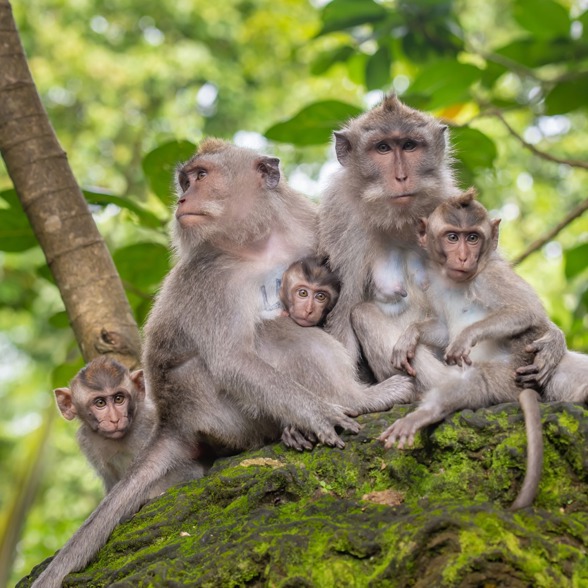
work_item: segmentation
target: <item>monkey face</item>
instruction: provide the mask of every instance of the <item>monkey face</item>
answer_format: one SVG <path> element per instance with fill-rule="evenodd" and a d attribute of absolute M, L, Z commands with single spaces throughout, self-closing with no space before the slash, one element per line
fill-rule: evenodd
<path fill-rule="evenodd" d="M 93 430 L 102 436 L 109 439 L 120 439 L 126 435 L 131 426 L 134 408 L 131 396 L 124 388 L 116 390 L 103 392 L 89 395 L 86 404 L 86 408 L 87 421 Z"/>
<path fill-rule="evenodd" d="M 320 325 L 331 307 L 331 296 L 327 290 L 319 289 L 314 286 L 303 283 L 295 284 L 290 293 L 290 302 L 288 310 L 291 318 L 299 325 L 305 327 Z"/>

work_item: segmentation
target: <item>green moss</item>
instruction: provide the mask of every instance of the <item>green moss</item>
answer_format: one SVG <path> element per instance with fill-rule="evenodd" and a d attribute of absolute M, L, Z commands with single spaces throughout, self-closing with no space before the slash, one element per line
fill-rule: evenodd
<path fill-rule="evenodd" d="M 206 478 L 170 490 L 117 528 L 94 562 L 85 571 L 68 576 L 66 587 L 231 586 L 313 587 L 498 586 L 518 587 L 588 586 L 588 483 L 586 479 L 588 412 L 579 406 L 559 404 L 541 406 L 545 425 L 545 470 L 535 507 L 515 514 L 503 509 L 515 497 L 524 476 L 526 443 L 520 409 L 514 404 L 475 411 L 464 411 L 420 435 L 413 449 L 387 451 L 374 439 L 389 424 L 407 412 L 407 407 L 393 409 L 390 413 L 362 417 L 363 429 L 357 436 L 345 436 L 345 450 L 317 447 L 313 452 L 297 453 L 276 445 L 218 461 Z M 382 496 L 392 496 L 388 506 L 372 502 Z M 31 577 L 20 582 L 19 588 L 27 587 L 40 570 L 35 570 Z"/>

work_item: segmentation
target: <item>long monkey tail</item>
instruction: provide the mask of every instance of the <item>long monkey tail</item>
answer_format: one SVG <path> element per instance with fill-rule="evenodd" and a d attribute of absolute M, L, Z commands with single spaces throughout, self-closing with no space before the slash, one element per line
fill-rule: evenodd
<path fill-rule="evenodd" d="M 180 441 L 158 433 L 156 437 L 137 457 L 124 478 L 117 483 L 78 530 L 58 553 L 39 577 L 33 583 L 32 588 L 59 588 L 68 573 L 83 569 L 105 543 L 119 522 L 123 519 L 136 513 L 149 497 L 149 492 L 153 485 L 171 470 L 188 460 L 193 468 L 185 447 Z"/>
<path fill-rule="evenodd" d="M 517 497 L 510 507 L 510 511 L 530 506 L 534 500 L 536 496 L 542 473 L 543 463 L 543 439 L 541 419 L 537 393 L 532 389 L 524 389 L 519 395 L 519 401 L 524 415 L 527 440 L 527 465 L 526 472 L 522 486 Z"/>

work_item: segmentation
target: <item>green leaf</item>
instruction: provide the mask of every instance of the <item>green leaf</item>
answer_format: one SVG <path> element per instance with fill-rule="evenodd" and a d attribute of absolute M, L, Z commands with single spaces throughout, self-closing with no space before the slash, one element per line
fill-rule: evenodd
<path fill-rule="evenodd" d="M 157 197 L 167 206 L 171 206 L 175 199 L 173 185 L 174 172 L 178 164 L 187 161 L 194 153 L 197 147 L 189 141 L 172 141 L 159 146 L 144 157 L 142 161 L 142 168 L 152 190 Z"/>
<path fill-rule="evenodd" d="M 324 7 L 321 14 L 323 23 L 323 27 L 318 35 L 321 35 L 336 31 L 342 30 L 363 24 L 375 22 L 386 17 L 387 13 L 386 9 L 382 6 L 370 0 L 333 0 Z"/>
<path fill-rule="evenodd" d="M 570 249 L 565 250 L 564 254 L 565 260 L 565 274 L 567 279 L 571 279 L 582 273 L 588 266 L 588 243 L 584 243 L 580 245 Z"/>
<path fill-rule="evenodd" d="M 158 217 L 135 202 L 130 199 L 103 192 L 99 192 L 91 190 L 83 190 L 84 195 L 88 203 L 102 205 L 113 204 L 121 208 L 123 208 L 135 213 L 143 225 L 153 228 L 161 227 L 164 222 Z"/>
<path fill-rule="evenodd" d="M 588 76 L 582 79 L 572 80 L 559 83 L 550 91 L 545 100 L 546 110 L 546 114 L 551 115 L 566 113 L 579 108 L 588 106 L 587 98 L 588 96 Z"/>
<path fill-rule="evenodd" d="M 159 284 L 170 269 L 170 254 L 168 248 L 156 243 L 147 242 L 134 244 L 115 250 L 113 258 L 122 280 L 137 288 L 147 290 Z"/>
<path fill-rule="evenodd" d="M 37 240 L 26 216 L 21 206 L 15 190 L 11 189 L 0 192 L 0 196 L 9 206 L 10 208 L 0 209 L 0 250 L 10 252 L 22 252 L 37 246 Z"/>
<path fill-rule="evenodd" d="M 70 327 L 69 319 L 66 311 L 64 310 L 53 315 L 47 320 L 52 327 L 61 329 Z"/>
<path fill-rule="evenodd" d="M 270 127 L 265 133 L 266 138 L 274 141 L 291 143 L 302 146 L 327 143 L 330 139 L 333 131 L 339 128 L 350 118 L 361 114 L 362 110 L 352 105 L 332 100 L 313 103 L 304 108 L 289 120 Z"/>
<path fill-rule="evenodd" d="M 312 64 L 311 69 L 311 74 L 318 76 L 322 75 L 328 71 L 334 64 L 341 62 L 346 62 L 350 57 L 354 55 L 355 51 L 354 47 L 348 46 L 339 47 L 333 50 L 324 52 L 317 57 Z"/>
<path fill-rule="evenodd" d="M 439 60 L 431 63 L 421 71 L 409 89 L 409 95 L 422 95 L 428 98 L 426 107 L 431 110 L 459 103 L 468 101 L 470 96 L 469 92 L 470 86 L 480 79 L 483 72 L 478 68 L 469 64 L 462 64 L 453 60 Z"/>
<path fill-rule="evenodd" d="M 513 14 L 515 19 L 519 25 L 530 32 L 536 37 L 542 39 L 552 39 L 560 37 L 568 37 L 570 32 L 571 21 L 567 10 L 560 4 L 552 0 L 516 0 L 513 9 Z"/>
<path fill-rule="evenodd" d="M 497 151 L 495 143 L 485 134 L 476 129 L 465 127 L 451 129 L 451 141 L 454 148 L 454 154 L 465 166 L 474 171 L 480 169 L 493 167 L 494 161 L 497 156 Z"/>
<path fill-rule="evenodd" d="M 62 387 L 69 385 L 69 383 L 75 376 L 82 367 L 84 367 L 84 362 L 81 357 L 73 363 L 66 363 L 59 365 L 52 371 L 51 378 L 53 388 Z"/>
<path fill-rule="evenodd" d="M 496 54 L 503 56 L 511 60 L 532 68 L 538 67 L 552 63 L 560 63 L 568 61 L 573 62 L 588 56 L 588 44 L 566 39 L 559 39 L 550 41 L 537 39 L 530 37 L 522 39 L 519 39 L 510 43 L 495 51 Z"/>
<path fill-rule="evenodd" d="M 372 90 L 378 89 L 389 85 L 391 80 L 391 67 L 392 61 L 389 46 L 383 45 L 368 59 L 366 66 L 365 80 L 367 89 Z"/>

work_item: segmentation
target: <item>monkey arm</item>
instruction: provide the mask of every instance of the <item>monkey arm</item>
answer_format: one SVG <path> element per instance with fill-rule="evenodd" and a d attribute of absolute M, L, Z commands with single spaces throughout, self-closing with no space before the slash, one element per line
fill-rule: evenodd
<path fill-rule="evenodd" d="M 392 364 L 396 369 L 404 371 L 412 376 L 417 376 L 416 371 L 412 364 L 418 343 L 422 343 L 434 347 L 443 348 L 447 345 L 448 339 L 448 332 L 446 327 L 442 321 L 436 318 L 432 318 L 427 320 L 413 323 L 408 327 L 400 337 L 394 347 L 392 354 Z"/>
<path fill-rule="evenodd" d="M 511 307 L 510 311 L 506 306 L 488 314 L 485 318 L 466 327 L 451 340 L 445 352 L 445 361 L 450 365 L 456 364 L 460 366 L 464 364 L 471 365 L 470 353 L 472 348 L 479 342 L 485 340 L 494 340 L 509 339 L 520 335 L 537 325 L 538 319 L 537 315 L 532 309 L 528 311 L 519 307 Z"/>

